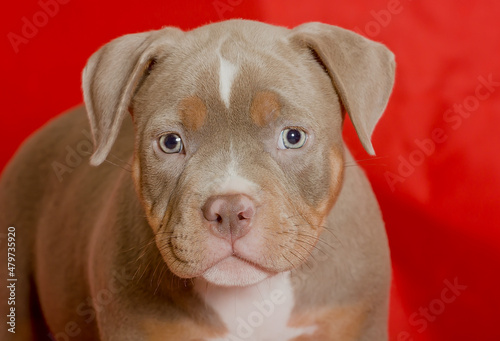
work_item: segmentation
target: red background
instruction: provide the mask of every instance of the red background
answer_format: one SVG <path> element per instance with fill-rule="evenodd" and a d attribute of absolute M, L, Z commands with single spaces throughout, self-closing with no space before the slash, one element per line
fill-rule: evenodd
<path fill-rule="evenodd" d="M 361 162 L 372 183 L 383 210 L 391 245 L 394 275 L 391 309 L 391 340 L 499 340 L 500 216 L 498 212 L 500 185 L 500 160 L 497 149 L 500 145 L 500 86 L 494 85 L 488 93 L 483 87 L 481 97 L 489 95 L 488 99 L 479 99 L 475 93 L 482 77 L 500 83 L 500 1 L 421 0 L 329 1 L 311 0 L 302 2 L 233 0 L 183 1 L 141 1 L 65 0 L 44 20 L 42 3 L 54 0 L 5 2 L 0 15 L 2 60 L 0 64 L 2 109 L 0 170 L 4 166 L 24 139 L 49 119 L 82 102 L 80 75 L 87 58 L 104 43 L 123 34 L 159 28 L 169 25 L 190 29 L 211 22 L 235 17 L 253 19 L 291 27 L 307 21 L 321 21 L 355 30 L 385 44 L 395 53 L 398 66 L 395 89 L 387 109 L 374 134 L 373 141 L 378 158 Z M 344 136 L 357 159 L 367 159 L 351 125 L 347 122 Z M 424 154 L 415 141 L 430 139 L 436 128 L 447 137 Z M 26 21 L 39 23 L 36 32 L 26 32 L 30 37 L 15 47 L 9 39 L 15 34 L 21 37 Z M 469 108 L 469 116 L 457 122 L 458 114 L 446 111 L 460 105 Z M 445 280 L 464 286 L 454 297 L 446 289 Z M 389 171 L 400 180 L 391 186 L 386 178 Z M 401 164 L 406 162 L 414 163 L 404 168 Z"/>

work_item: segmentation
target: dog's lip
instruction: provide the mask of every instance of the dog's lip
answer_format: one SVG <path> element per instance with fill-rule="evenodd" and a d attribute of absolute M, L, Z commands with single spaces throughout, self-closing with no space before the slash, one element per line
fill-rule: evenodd
<path fill-rule="evenodd" d="M 217 261 L 205 270 L 200 277 L 207 282 L 217 286 L 226 287 L 241 287 L 250 286 L 258 283 L 269 277 L 275 276 L 278 272 L 269 270 L 255 263 L 238 256 L 231 254 Z"/>
<path fill-rule="evenodd" d="M 201 272 L 203 274 L 205 273 L 213 267 L 226 260 L 230 258 L 235 258 L 259 270 L 271 274 L 269 275 L 277 274 L 278 272 L 265 267 L 246 258 L 241 256 L 236 253 L 232 253 L 222 257 L 218 259 L 214 262 L 207 266 L 206 269 Z"/>

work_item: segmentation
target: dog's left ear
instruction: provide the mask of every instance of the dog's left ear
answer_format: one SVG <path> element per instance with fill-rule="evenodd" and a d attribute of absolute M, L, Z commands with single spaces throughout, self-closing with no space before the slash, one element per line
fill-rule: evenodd
<path fill-rule="evenodd" d="M 307 23 L 294 28 L 291 32 L 291 41 L 297 42 L 303 47 L 309 48 L 313 55 L 328 73 L 344 107 L 349 115 L 364 148 L 371 155 L 375 154 L 371 141 L 373 131 L 387 104 L 394 83 L 395 67 L 394 55 L 383 45 L 367 39 L 353 32 L 335 26 L 319 23 Z"/>
<path fill-rule="evenodd" d="M 83 94 L 94 142 L 94 152 L 90 159 L 90 164 L 96 166 L 102 163 L 106 158 L 119 132 L 123 119 L 127 113 L 133 96 L 140 82 L 155 61 L 159 53 L 167 49 L 168 44 L 183 31 L 170 27 L 160 30 L 126 35 L 116 39 L 105 45 L 91 56 L 84 69 L 82 77 Z"/>

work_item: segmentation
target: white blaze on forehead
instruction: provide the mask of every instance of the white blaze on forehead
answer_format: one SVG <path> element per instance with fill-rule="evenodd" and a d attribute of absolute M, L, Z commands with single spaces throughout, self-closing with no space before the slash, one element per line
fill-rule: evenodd
<path fill-rule="evenodd" d="M 219 89 L 221 98 L 225 104 L 228 109 L 230 104 L 230 99 L 231 89 L 232 85 L 238 70 L 237 66 L 227 60 L 219 54 L 220 65 L 219 72 Z"/>
<path fill-rule="evenodd" d="M 251 181 L 239 175 L 235 174 L 228 175 L 223 181 L 217 191 L 223 194 L 228 194 L 232 193 L 237 194 L 245 194 L 249 195 L 256 190 L 257 185 Z"/>
<path fill-rule="evenodd" d="M 219 183 L 219 185 L 216 189 L 217 194 L 245 194 L 250 196 L 254 193 L 259 192 L 259 186 L 255 183 L 248 179 L 240 175 L 238 168 L 238 163 L 236 151 L 235 151 L 231 142 L 230 149 L 230 161 L 224 175 Z"/>

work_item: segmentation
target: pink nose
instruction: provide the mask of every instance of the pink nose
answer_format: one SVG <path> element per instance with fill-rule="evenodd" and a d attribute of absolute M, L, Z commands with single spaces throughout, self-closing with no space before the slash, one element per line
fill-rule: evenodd
<path fill-rule="evenodd" d="M 251 221 L 255 213 L 255 207 L 253 201 L 245 195 L 236 194 L 234 195 L 223 195 L 210 197 L 206 202 L 202 209 L 204 218 L 210 223 L 210 228 L 212 233 L 219 237 L 227 240 L 233 242 L 247 234 L 250 229 Z"/>

